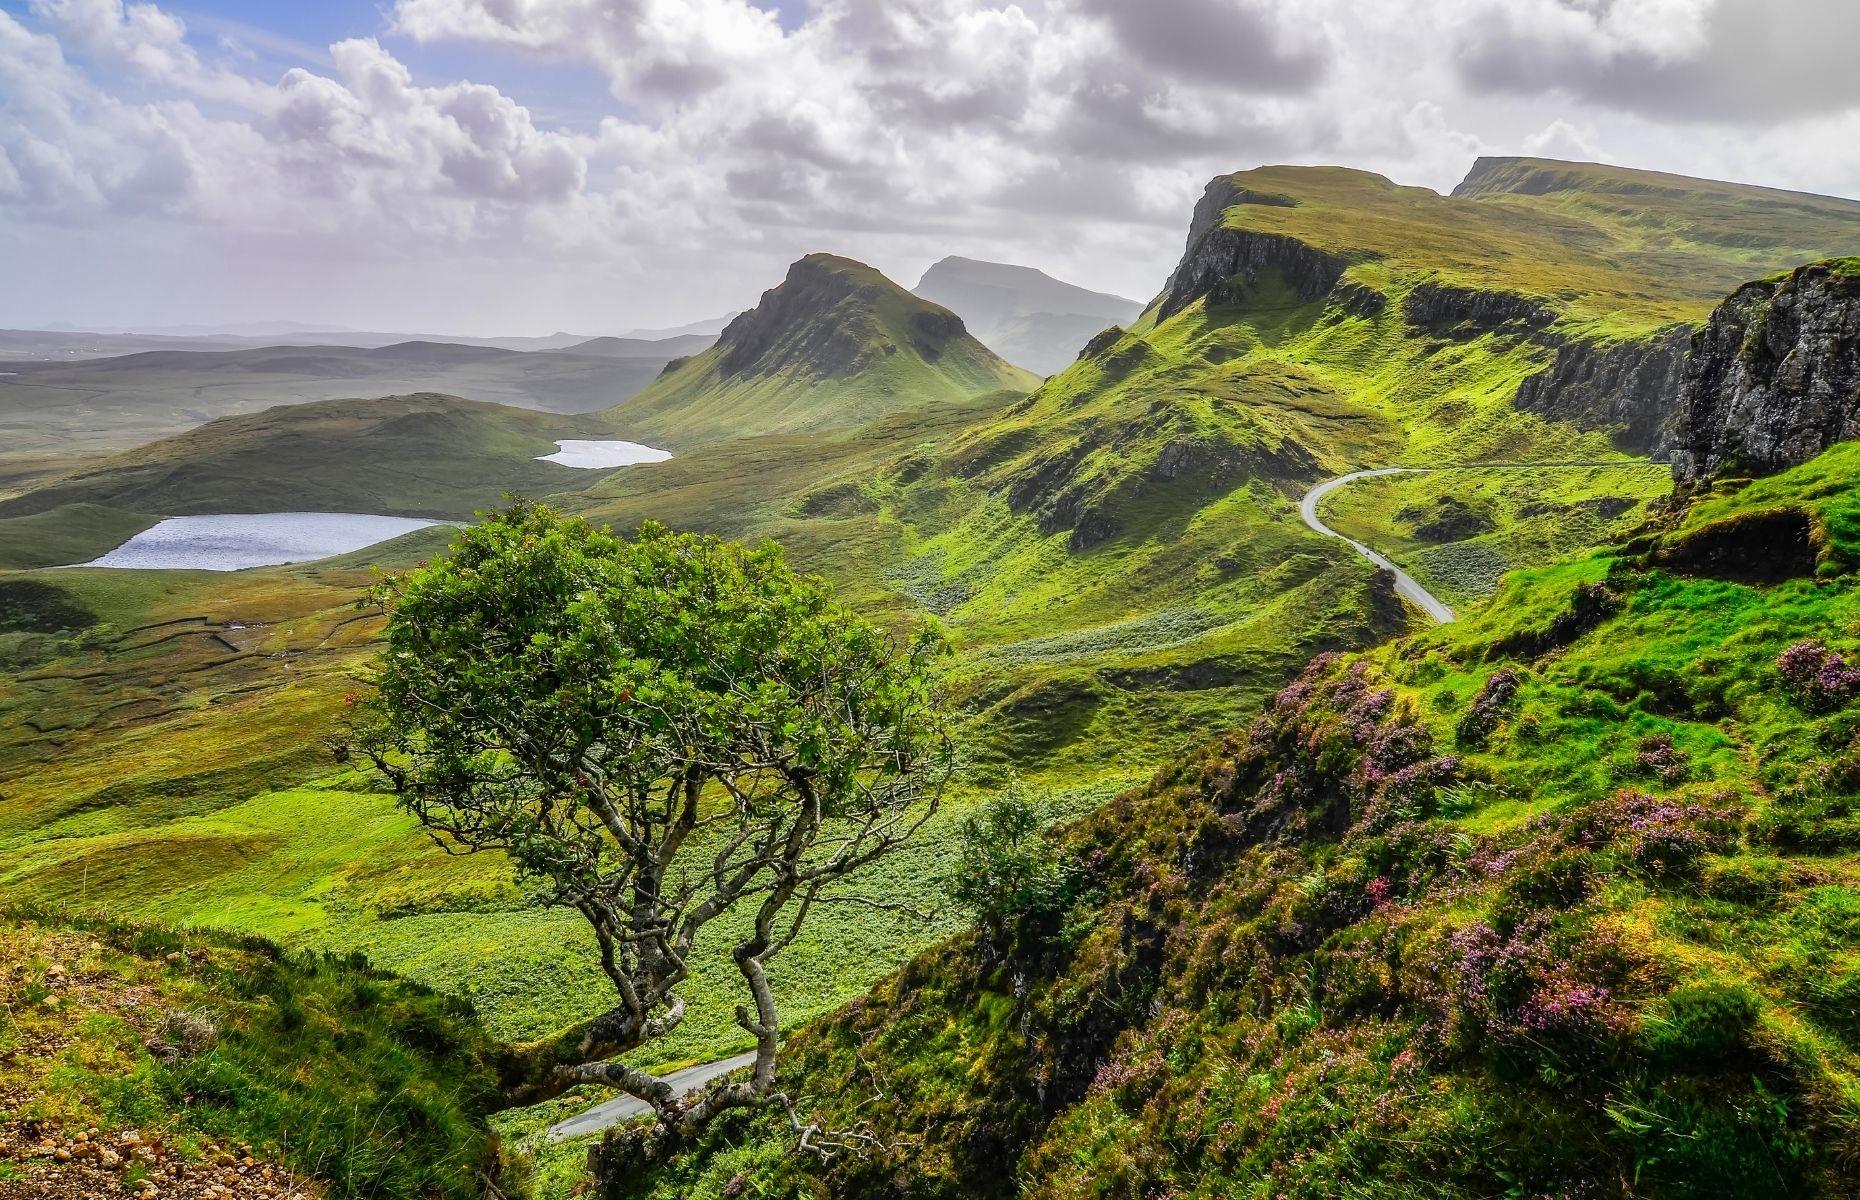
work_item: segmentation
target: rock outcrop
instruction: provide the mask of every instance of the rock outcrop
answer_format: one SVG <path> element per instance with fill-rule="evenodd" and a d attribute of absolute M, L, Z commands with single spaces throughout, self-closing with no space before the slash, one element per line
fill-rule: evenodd
<path fill-rule="evenodd" d="M 1568 421 L 1584 428 L 1610 430 L 1620 448 L 1659 459 L 1669 457 L 1674 447 L 1682 375 L 1692 328 L 1679 324 L 1646 339 L 1605 343 L 1574 340 L 1557 341 L 1553 361 L 1547 369 L 1522 381 L 1514 403 L 1520 408 L 1552 420 Z"/>
<path fill-rule="evenodd" d="M 1304 301 L 1322 298 L 1335 286 L 1349 264 L 1340 256 L 1322 251 L 1288 235 L 1227 227 L 1222 218 L 1232 206 L 1250 204 L 1290 207 L 1296 203 L 1288 198 L 1247 189 L 1226 176 L 1211 181 L 1194 210 L 1184 255 L 1165 288 L 1158 319 L 1166 319 L 1202 296 L 1216 304 L 1233 298 L 1228 283 L 1235 278 L 1250 286 L 1266 271 L 1277 271 L 1290 289 Z"/>
<path fill-rule="evenodd" d="M 1694 337 L 1684 375 L 1673 465 L 1677 483 L 1721 473 L 1770 474 L 1807 461 L 1836 441 L 1860 437 L 1860 259 L 1844 259 L 1805 265 L 1785 276 L 1747 284 L 1721 304 Z"/>

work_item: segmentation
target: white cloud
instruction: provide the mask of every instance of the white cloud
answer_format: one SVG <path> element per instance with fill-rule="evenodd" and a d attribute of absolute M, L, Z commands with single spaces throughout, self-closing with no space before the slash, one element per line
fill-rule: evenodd
<path fill-rule="evenodd" d="M 564 298 L 544 323 L 578 325 L 571 305 L 596 295 L 640 325 L 744 303 L 807 249 L 853 252 L 906 277 L 945 252 L 1028 261 L 1091 285 L 1147 295 L 1171 268 L 1193 200 L 1211 174 L 1274 161 L 1348 163 L 1445 190 L 1479 152 L 1621 158 L 1641 166 L 1860 193 L 1860 75 L 1825 70 L 1808 79 L 1776 65 L 1789 53 L 1842 57 L 1860 31 L 1860 7 L 1821 0 L 1447 0 L 1394 4 L 1363 0 L 815 0 L 791 29 L 748 0 L 397 0 L 381 36 L 340 39 L 318 63 L 261 79 L 251 59 L 157 5 L 116 0 L 32 0 L 25 19 L 0 13 L 0 231 L 113 228 L 126 219 L 162 222 L 170 240 L 273 264 L 308 256 L 368 288 L 330 283 L 346 304 L 375 298 L 382 277 L 357 265 L 390 254 L 407 263 L 405 292 L 380 304 L 427 304 L 436 315 L 508 303 L 505 328 L 531 320 L 502 297 Z M 592 68 L 613 95 L 612 113 L 588 129 L 553 128 L 533 116 L 520 87 L 416 78 L 408 45 Z M 473 299 L 423 286 L 423 271 L 452 272 L 468 260 L 496 278 L 551 281 Z"/>

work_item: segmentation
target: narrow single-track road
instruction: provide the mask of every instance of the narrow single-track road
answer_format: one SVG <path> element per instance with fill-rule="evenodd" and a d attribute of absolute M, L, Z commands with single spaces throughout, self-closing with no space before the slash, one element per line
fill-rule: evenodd
<path fill-rule="evenodd" d="M 1425 469 L 1392 467 L 1357 471 L 1324 481 L 1311 488 L 1300 501 L 1299 510 L 1303 522 L 1317 533 L 1344 541 L 1376 566 L 1391 573 L 1395 580 L 1395 591 L 1425 611 L 1435 622 L 1444 624 L 1453 620 L 1455 615 L 1451 608 L 1430 593 L 1391 560 L 1364 544 L 1334 530 L 1323 523 L 1317 515 L 1318 503 L 1329 493 L 1358 479 L 1404 473 L 1425 473 Z"/>
<path fill-rule="evenodd" d="M 1321 482 L 1310 489 L 1300 500 L 1299 510 L 1302 521 L 1316 533 L 1344 541 L 1372 563 L 1393 575 L 1397 593 L 1413 602 L 1437 623 L 1451 622 L 1455 616 L 1453 609 L 1434 596 L 1388 558 L 1368 546 L 1325 525 L 1317 515 L 1318 504 L 1329 493 L 1359 479 L 1405 473 L 1425 474 L 1441 471 L 1524 470 L 1618 468 L 1649 468 L 1668 469 L 1665 464 L 1627 460 L 1594 460 L 1534 463 L 1499 463 L 1467 464 L 1429 468 L 1393 467 L 1360 470 Z"/>

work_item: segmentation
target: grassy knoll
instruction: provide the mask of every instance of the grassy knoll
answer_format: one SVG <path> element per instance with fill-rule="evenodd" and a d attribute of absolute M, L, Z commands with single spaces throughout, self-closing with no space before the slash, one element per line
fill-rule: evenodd
<path fill-rule="evenodd" d="M 1860 1113 L 1860 1028 L 1853 1020 L 1860 882 L 1855 731 L 1860 702 L 1860 576 L 1833 560 L 1793 559 L 1790 577 L 1748 582 L 1777 547 L 1738 538 L 1737 517 L 1787 507 L 1832 530 L 1860 493 L 1852 445 L 1757 485 L 1724 480 L 1685 514 L 1625 545 L 1516 575 L 1465 619 L 1356 656 L 1320 658 L 1248 730 L 1223 737 L 1067 831 L 1062 884 L 1023 911 L 1005 946 L 962 939 L 919 957 L 867 997 L 798 1035 L 789 1084 L 828 1128 L 859 1127 L 883 1148 L 828 1163 L 779 1153 L 791 1135 L 777 1122 L 734 1120 L 656 1178 L 615 1181 L 612 1196 L 891 1194 L 905 1196 L 1333 1196 L 1341 1179 L 1361 1196 L 1852 1194 Z"/>
<path fill-rule="evenodd" d="M 494 1084 L 492 1044 L 459 1001 L 351 963 L 325 957 L 287 955 L 268 943 L 13 912 L 0 928 L 0 1186 L 45 1187 L 45 1194 L 96 1195 L 126 1192 L 147 1180 L 191 1194 L 231 1181 L 243 1187 L 300 1182 L 328 1196 L 413 1200 L 479 1197 L 481 1178 L 500 1169 L 481 1114 Z"/>
<path fill-rule="evenodd" d="M 1670 493 L 1669 471 L 1663 464 L 1629 461 L 1617 466 L 1581 469 L 1454 471 L 1361 479 L 1325 497 L 1320 515 L 1329 526 L 1388 555 L 1435 594 L 1456 607 L 1492 594 L 1507 571 L 1550 564 L 1630 530 L 1647 518 L 1650 505 Z"/>

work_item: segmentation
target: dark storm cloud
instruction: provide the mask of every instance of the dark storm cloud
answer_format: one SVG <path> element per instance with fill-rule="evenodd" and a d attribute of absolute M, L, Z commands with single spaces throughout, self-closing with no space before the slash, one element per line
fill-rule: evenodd
<path fill-rule="evenodd" d="M 1619 0 L 1558 0 L 1553 4 L 1491 4 L 1473 14 L 1459 33 L 1456 63 L 1465 84 L 1482 93 L 1525 95 L 1561 93 L 1622 110 L 1674 121 L 1721 121 L 1753 124 L 1848 109 L 1860 103 L 1860 73 L 1852 66 L 1860 41 L 1860 4 L 1852 0 L 1717 0 L 1675 33 L 1702 33 L 1702 44 L 1676 53 L 1608 28 L 1625 5 Z"/>

